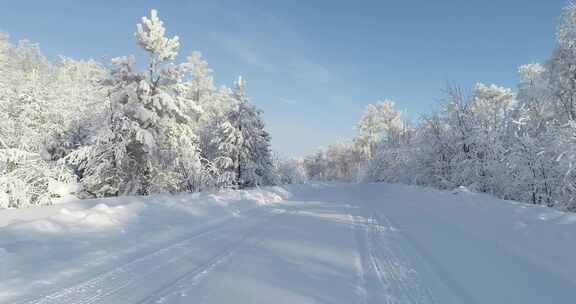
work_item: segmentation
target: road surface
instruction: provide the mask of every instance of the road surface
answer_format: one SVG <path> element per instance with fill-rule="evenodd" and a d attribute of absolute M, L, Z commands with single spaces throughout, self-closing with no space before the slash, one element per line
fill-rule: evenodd
<path fill-rule="evenodd" d="M 21 299 L 18 303 L 40 304 L 137 303 L 347 303 L 377 304 L 394 303 L 465 303 L 469 304 L 482 303 L 575 303 L 576 299 L 576 285 L 571 273 L 573 265 L 564 270 L 537 254 L 540 249 L 529 251 L 539 243 L 524 235 L 531 230 L 517 228 L 511 218 L 507 231 L 498 231 L 501 219 L 492 217 L 490 212 L 475 205 L 478 200 L 455 194 L 438 194 L 434 191 L 410 193 L 412 188 L 381 185 L 323 185 L 294 187 L 292 199 L 280 203 L 248 210 L 235 217 L 228 218 L 188 233 L 161 245 L 134 253 L 110 267 L 71 284 Z M 461 205 L 452 208 L 441 201 L 452 200 Z"/>

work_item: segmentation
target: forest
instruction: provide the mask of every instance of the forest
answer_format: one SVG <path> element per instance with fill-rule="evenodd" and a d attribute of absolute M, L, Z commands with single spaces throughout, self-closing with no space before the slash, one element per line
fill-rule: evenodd
<path fill-rule="evenodd" d="M 156 11 L 152 10 L 149 17 L 143 17 L 135 33 L 137 44 L 150 55 L 141 71 L 133 56 L 112 59 L 109 65 L 90 60 L 75 60 L 63 57 L 59 63 L 51 63 L 42 54 L 37 44 L 24 40 L 13 46 L 7 35 L 0 36 L 0 117 L 0 207 L 7 208 L 51 204 L 55 198 L 64 198 L 71 195 L 84 198 L 129 195 L 145 195 L 164 192 L 195 192 L 208 189 L 242 188 L 276 183 L 269 137 L 260 112 L 248 99 L 244 80 L 240 77 L 233 87 L 215 87 L 211 69 L 198 51 L 190 54 L 185 62 L 174 63 L 180 44 L 179 37 L 166 37 L 165 28 Z"/>
<path fill-rule="evenodd" d="M 212 70 L 199 52 L 192 52 L 183 63 L 174 62 L 181 44 L 178 36 L 169 37 L 155 9 L 137 25 L 135 35 L 137 45 L 149 54 L 148 62 L 137 64 L 133 56 L 115 58 L 105 64 L 90 60 L 76 60 L 64 57 L 57 63 L 50 62 L 42 54 L 38 45 L 25 40 L 12 44 L 7 34 L 0 36 L 0 154 L 0 207 L 9 208 L 51 204 L 56 199 L 70 196 L 83 198 L 160 193 L 195 192 L 212 189 L 236 189 L 267 185 L 315 182 L 379 182 L 412 184 L 442 189 L 453 189 L 461 186 L 502 198 L 574 211 L 576 207 L 576 174 L 573 170 L 576 153 L 576 5 L 569 5 L 563 10 L 557 32 L 556 47 L 547 62 L 526 64 L 518 68 L 520 81 L 515 89 L 479 83 L 468 90 L 456 86 L 447 88 L 444 99 L 432 113 L 422 115 L 418 121 L 408 121 L 390 100 L 369 104 L 356 127 L 358 134 L 352 140 L 334 144 L 302 158 L 285 158 L 272 151 L 271 136 L 266 130 L 262 113 L 249 99 L 242 76 L 230 87 L 215 87 Z"/>

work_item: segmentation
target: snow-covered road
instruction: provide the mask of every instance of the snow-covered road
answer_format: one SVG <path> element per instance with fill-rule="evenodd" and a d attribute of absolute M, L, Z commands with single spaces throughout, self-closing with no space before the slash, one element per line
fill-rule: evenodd
<path fill-rule="evenodd" d="M 429 303 L 572 303 L 576 297 L 576 267 L 574 261 L 576 228 L 574 215 L 543 208 L 521 205 L 463 191 L 450 193 L 393 185 L 317 185 L 291 187 L 292 198 L 256 207 L 238 208 L 233 215 L 215 217 L 201 225 L 186 224 L 184 230 L 157 223 L 151 227 L 152 218 L 166 222 L 175 216 L 160 216 L 159 208 L 141 207 L 136 221 L 124 223 L 121 234 L 125 237 L 113 236 L 100 263 L 71 272 L 81 266 L 81 260 L 62 261 L 52 258 L 59 267 L 57 272 L 44 271 L 37 255 L 23 260 L 12 257 L 14 265 L 5 270 L 8 283 L 0 285 L 0 303 L 73 304 L 102 303 Z M 22 224 L 10 224 L 0 235 L 0 249 L 15 252 L 14 241 L 22 232 Z M 24 271 L 26 261 L 33 261 L 40 269 Z M 138 246 L 133 242 L 122 243 L 138 233 Z M 18 281 L 18 270 L 27 280 Z M 116 258 L 104 259 L 113 253 Z M 83 255 L 89 254 L 89 245 Z"/>

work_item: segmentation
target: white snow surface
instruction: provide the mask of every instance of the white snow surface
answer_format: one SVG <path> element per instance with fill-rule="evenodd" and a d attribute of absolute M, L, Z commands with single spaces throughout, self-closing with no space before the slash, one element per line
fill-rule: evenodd
<path fill-rule="evenodd" d="M 448 303 L 573 303 L 576 299 L 576 215 L 545 208 L 497 199 L 465 189 L 446 192 L 409 186 L 384 184 L 318 184 L 211 193 L 130 197 L 75 201 L 47 207 L 0 211 L 0 303 L 59 304 L 114 303 Z"/>

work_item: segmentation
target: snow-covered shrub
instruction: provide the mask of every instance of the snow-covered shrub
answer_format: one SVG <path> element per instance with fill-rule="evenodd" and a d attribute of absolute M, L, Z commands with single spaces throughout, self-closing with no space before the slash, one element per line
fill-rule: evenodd
<path fill-rule="evenodd" d="M 15 208 L 26 207 L 36 205 L 46 205 L 51 203 L 53 198 L 64 196 L 72 191 L 66 191 L 68 186 L 73 185 L 76 181 L 75 176 L 68 170 L 64 167 L 51 163 L 45 161 L 37 154 L 17 149 L 0 149 L 0 208 Z"/>

